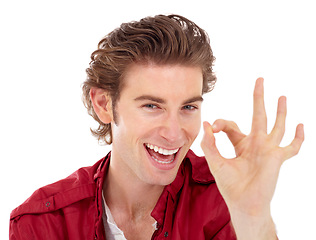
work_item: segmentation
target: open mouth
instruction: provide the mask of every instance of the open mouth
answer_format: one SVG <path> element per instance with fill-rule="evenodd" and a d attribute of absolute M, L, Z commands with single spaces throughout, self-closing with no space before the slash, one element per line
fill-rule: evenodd
<path fill-rule="evenodd" d="M 147 150 L 152 159 L 158 163 L 163 164 L 169 164 L 173 162 L 177 153 L 179 150 L 179 148 L 171 150 L 166 149 L 150 144 L 146 143 L 148 144 L 145 144 Z"/>

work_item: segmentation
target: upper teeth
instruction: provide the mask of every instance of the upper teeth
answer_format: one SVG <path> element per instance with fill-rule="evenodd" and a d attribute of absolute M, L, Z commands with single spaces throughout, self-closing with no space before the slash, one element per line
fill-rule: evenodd
<path fill-rule="evenodd" d="M 179 148 L 173 150 L 169 150 L 158 147 L 147 143 L 146 146 L 151 149 L 154 150 L 154 151 L 164 155 L 171 155 L 176 153 L 179 149 Z"/>

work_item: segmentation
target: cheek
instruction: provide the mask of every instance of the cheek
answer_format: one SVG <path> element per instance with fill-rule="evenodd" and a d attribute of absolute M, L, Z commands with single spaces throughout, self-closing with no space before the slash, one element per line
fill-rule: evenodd
<path fill-rule="evenodd" d="M 195 116 L 192 116 L 192 118 L 188 118 L 186 122 L 185 120 L 185 128 L 188 135 L 190 135 L 190 139 L 191 138 L 195 139 L 198 135 L 200 131 L 201 125 L 201 115 L 199 111 Z"/>
<path fill-rule="evenodd" d="M 195 139 L 198 135 L 200 131 L 201 127 L 201 120 L 197 121 L 196 120 L 195 124 L 191 125 L 191 129 L 190 133 L 191 135 L 191 139 L 192 137 L 194 141 Z"/>
<path fill-rule="evenodd" d="M 150 121 L 145 121 L 144 119 L 140 118 L 134 113 L 130 113 L 127 111 L 123 113 L 125 114 L 118 114 L 117 117 L 117 124 L 112 123 L 112 127 L 113 139 L 120 139 L 121 141 L 125 141 L 131 143 L 133 143 L 143 136 L 151 125 L 152 125 Z"/>

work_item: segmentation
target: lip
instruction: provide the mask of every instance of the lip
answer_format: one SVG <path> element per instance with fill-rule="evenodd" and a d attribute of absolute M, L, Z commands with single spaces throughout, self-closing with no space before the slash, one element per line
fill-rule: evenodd
<path fill-rule="evenodd" d="M 149 153 L 147 149 L 146 144 L 143 145 L 143 146 L 146 153 L 147 157 L 151 163 L 154 167 L 160 170 L 164 170 L 164 171 L 173 169 L 177 164 L 178 160 L 178 153 L 180 152 L 181 148 L 181 146 L 179 149 L 177 153 L 175 154 L 174 159 L 171 163 L 160 163 L 154 160 Z"/>

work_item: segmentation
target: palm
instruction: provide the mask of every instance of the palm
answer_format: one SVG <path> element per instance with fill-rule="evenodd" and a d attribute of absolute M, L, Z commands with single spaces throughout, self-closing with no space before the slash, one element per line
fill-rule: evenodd
<path fill-rule="evenodd" d="M 269 207 L 275 188 L 280 168 L 284 161 L 298 153 L 304 138 L 303 126 L 298 124 L 295 137 L 291 144 L 283 148 L 279 146 L 284 134 L 286 111 L 286 101 L 285 97 L 280 97 L 278 105 L 278 111 L 275 125 L 270 134 L 267 134 L 267 119 L 264 106 L 263 87 L 263 79 L 258 78 L 254 92 L 254 108 L 252 128 L 251 133 L 247 136 L 240 132 L 239 128 L 235 123 L 223 120 L 217 120 L 213 125 L 213 129 L 208 123 L 204 123 L 205 134 L 201 145 L 204 152 L 211 171 L 215 178 L 219 189 L 228 206 L 237 208 L 250 214 L 255 214 Z M 232 159 L 226 159 L 220 155 L 216 147 L 213 132 L 216 133 L 220 131 L 225 132 L 234 146 L 236 154 L 236 158 Z"/>

